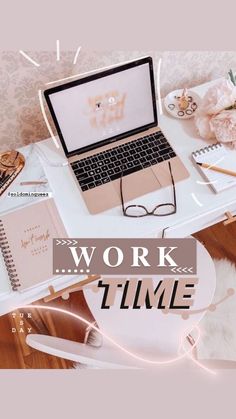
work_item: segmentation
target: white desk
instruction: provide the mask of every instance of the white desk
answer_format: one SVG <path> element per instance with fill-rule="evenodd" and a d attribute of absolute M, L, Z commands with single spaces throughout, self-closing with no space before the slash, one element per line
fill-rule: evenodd
<path fill-rule="evenodd" d="M 205 141 L 200 139 L 196 131 L 193 119 L 187 120 L 177 120 L 168 115 L 163 108 L 164 113 L 159 119 L 159 125 L 174 148 L 182 159 L 190 174 L 190 178 L 176 184 L 178 212 L 168 217 L 145 217 L 141 219 L 135 219 L 124 217 L 120 206 L 97 215 L 90 215 L 85 205 L 79 190 L 70 172 L 69 167 L 57 168 L 44 165 L 53 190 L 56 202 L 70 237 L 161 237 L 162 229 L 168 227 L 165 237 L 185 237 L 210 225 L 215 224 L 225 218 L 224 214 L 226 210 L 236 211 L 236 189 L 230 189 L 217 195 L 211 190 L 210 186 L 197 183 L 203 179 L 193 164 L 190 158 L 191 152 L 207 145 Z M 135 199 L 135 203 L 144 203 L 148 208 L 152 208 L 159 203 L 167 201 L 172 196 L 171 186 Z M 64 156 L 62 149 L 58 151 L 51 140 L 47 140 L 38 143 L 40 147 L 48 157 L 55 161 L 59 155 Z M 193 88 L 201 96 L 205 93 L 210 83 Z M 191 197 L 193 192 L 200 205 Z M 236 151 L 231 152 L 235 154 L 236 159 Z"/>
<path fill-rule="evenodd" d="M 82 197 L 68 166 L 62 167 L 61 163 L 66 161 L 62 148 L 57 149 L 52 140 L 48 139 L 37 144 L 35 150 L 39 147 L 47 158 L 41 159 L 50 183 L 55 201 L 68 233 L 69 237 L 102 237 L 106 238 L 119 237 L 161 237 L 162 230 L 168 227 L 165 237 L 185 237 L 208 226 L 215 224 L 225 218 L 224 213 L 228 210 L 236 214 L 236 189 L 230 189 L 217 195 L 212 191 L 208 185 L 201 185 L 196 181 L 202 181 L 202 177 L 192 163 L 190 158 L 191 152 L 206 146 L 206 142 L 200 139 L 196 131 L 193 119 L 183 121 L 172 118 L 163 110 L 163 115 L 159 117 L 159 124 L 167 138 L 181 158 L 190 173 L 190 178 L 182 182 L 176 184 L 177 200 L 177 213 L 168 217 L 145 217 L 141 219 L 135 219 L 124 217 L 120 206 L 97 215 L 90 215 L 85 205 Z M 38 299 L 45 295 L 45 286 L 41 286 L 36 290 L 22 294 L 16 292 L 0 297 L 0 314 L 8 312 L 16 305 L 29 303 Z M 148 208 L 152 208 L 159 203 L 166 201 L 171 197 L 171 186 L 138 198 L 135 202 L 145 204 Z M 61 289 L 65 285 L 69 285 L 78 281 L 78 277 L 64 277 L 54 283 L 57 289 Z M 193 88 L 201 97 L 205 93 L 210 83 Z M 47 161 L 60 164 L 57 168 Z M 191 197 L 193 192 L 200 205 Z M 4 211 L 4 200 L 0 212 Z M 22 147 L 21 151 L 25 153 L 27 149 Z M 231 152 L 235 154 L 236 159 L 236 151 Z"/>

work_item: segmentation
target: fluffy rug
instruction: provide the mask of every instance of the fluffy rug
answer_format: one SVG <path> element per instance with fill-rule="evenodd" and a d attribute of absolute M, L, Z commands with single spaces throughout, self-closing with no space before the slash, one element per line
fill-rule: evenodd
<path fill-rule="evenodd" d="M 216 287 L 213 304 L 217 302 L 227 295 L 227 290 L 230 288 L 234 289 L 234 294 L 217 306 L 215 311 L 212 312 L 208 311 L 200 323 L 201 335 L 200 341 L 197 347 L 198 359 L 203 359 L 236 361 L 236 266 L 227 260 L 222 259 L 220 260 L 214 260 L 216 271 Z"/>
<path fill-rule="evenodd" d="M 214 260 L 216 271 L 216 288 L 214 298 L 212 304 L 216 303 L 227 295 L 227 290 L 231 288 L 235 291 L 233 295 L 228 298 L 216 307 L 216 310 L 207 312 L 199 324 L 201 332 L 201 338 L 197 346 L 197 358 L 200 360 L 213 360 L 236 361 L 236 266 L 227 260 L 222 259 L 220 260 Z M 94 331 L 88 330 L 86 338 L 86 344 L 98 347 L 102 344 L 100 335 Z M 86 368 L 86 366 L 81 364 L 75 364 L 74 368 Z"/>

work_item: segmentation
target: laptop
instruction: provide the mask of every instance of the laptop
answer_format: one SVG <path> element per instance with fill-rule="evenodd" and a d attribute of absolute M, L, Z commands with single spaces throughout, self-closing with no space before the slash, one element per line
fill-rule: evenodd
<path fill-rule="evenodd" d="M 120 176 L 125 184 L 125 202 L 126 202 L 171 184 L 168 162 L 170 161 L 174 180 L 177 182 L 187 178 L 189 173 L 158 126 L 153 68 L 153 62 L 151 57 L 145 57 L 91 74 L 84 77 L 46 90 L 44 94 L 65 153 L 77 184 L 90 213 L 96 214 L 117 206 L 121 205 L 120 186 Z"/>

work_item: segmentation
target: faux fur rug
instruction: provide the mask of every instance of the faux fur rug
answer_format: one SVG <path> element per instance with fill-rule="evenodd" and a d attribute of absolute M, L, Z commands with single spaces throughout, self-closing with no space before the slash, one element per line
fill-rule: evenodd
<path fill-rule="evenodd" d="M 216 303 L 227 295 L 227 291 L 229 288 L 233 288 L 235 293 L 216 307 L 216 310 L 212 312 L 208 311 L 200 323 L 201 338 L 197 346 L 197 358 L 200 360 L 219 360 L 236 361 L 236 266 L 227 260 L 222 259 L 220 260 L 214 260 L 216 271 L 216 288 L 214 298 L 212 304 Z M 102 343 L 100 335 L 97 333 L 92 331 L 87 338 L 87 344 L 94 346 L 100 346 Z M 86 366 L 81 364 L 75 364 L 74 368 L 86 368 Z"/>
<path fill-rule="evenodd" d="M 197 347 L 198 359 L 204 359 L 236 361 L 236 266 L 224 258 L 220 260 L 214 260 L 216 271 L 216 287 L 213 304 L 218 302 L 222 298 L 227 295 L 227 290 L 230 288 L 234 289 L 235 293 L 219 305 L 217 306 L 215 311 L 206 313 L 199 325 L 201 330 L 201 338 Z"/>

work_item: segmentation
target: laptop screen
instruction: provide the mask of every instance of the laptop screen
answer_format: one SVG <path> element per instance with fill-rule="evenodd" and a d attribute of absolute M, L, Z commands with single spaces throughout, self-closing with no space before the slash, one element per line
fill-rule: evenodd
<path fill-rule="evenodd" d="M 92 149 L 131 134 L 144 127 L 152 126 L 157 123 L 156 115 L 154 85 L 149 62 L 139 63 L 143 60 L 138 60 L 135 65 L 127 69 L 125 65 L 114 68 L 113 71 L 105 71 L 53 89 L 46 90 L 45 95 L 64 146 L 66 153 L 81 152 Z"/>

